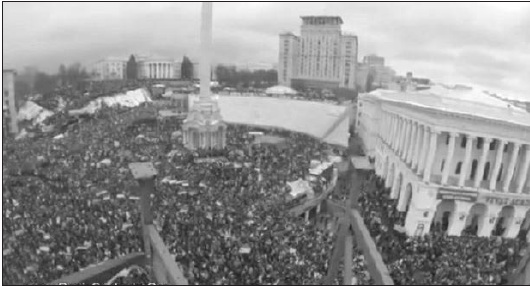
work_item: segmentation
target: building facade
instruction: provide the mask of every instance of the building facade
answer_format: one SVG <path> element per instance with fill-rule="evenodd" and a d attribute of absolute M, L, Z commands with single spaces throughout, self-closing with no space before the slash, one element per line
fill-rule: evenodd
<path fill-rule="evenodd" d="M 149 58 L 138 60 L 138 78 L 149 79 L 171 79 L 180 78 L 180 74 L 181 64 L 173 59 L 165 59 Z"/>
<path fill-rule="evenodd" d="M 385 65 L 385 58 L 372 54 L 363 57 L 363 62 L 357 65 L 357 84 L 360 89 L 360 91 L 365 92 L 369 89 L 383 88 L 387 89 L 393 82 L 396 74 L 393 69 Z M 369 74 L 372 78 L 370 85 L 372 86 L 367 86 Z"/>
<path fill-rule="evenodd" d="M 94 64 L 92 73 L 94 80 L 121 80 L 126 79 L 126 72 L 127 58 L 109 57 L 99 61 Z"/>
<path fill-rule="evenodd" d="M 17 114 L 15 94 L 15 80 L 16 72 L 13 70 L 9 70 L 3 69 L 3 83 L 2 90 L 3 88 L 2 105 L 2 131 L 3 135 L 12 134 L 18 133 L 18 127 Z"/>
<path fill-rule="evenodd" d="M 451 98 L 428 93 L 377 91 L 359 96 L 356 131 L 362 139 L 368 156 L 375 158 L 376 173 L 385 181 L 385 186 L 390 189 L 390 197 L 395 199 L 398 211 L 406 213 L 404 225 L 408 235 L 422 235 L 428 233 L 432 226 L 440 227 L 450 235 L 456 236 L 467 233 L 483 236 L 495 235 L 512 238 L 518 235 L 521 228 L 528 228 L 530 221 L 530 115 L 523 111 Z"/>
<path fill-rule="evenodd" d="M 280 85 L 295 87 L 340 88 L 356 89 L 356 70 L 358 50 L 358 41 L 357 36 L 343 33 L 341 29 L 343 22 L 340 17 L 332 16 L 302 16 L 301 36 L 290 33 L 280 34 L 278 73 L 278 81 Z"/>
<path fill-rule="evenodd" d="M 139 55 L 135 55 L 135 59 L 137 64 L 137 77 L 140 79 L 181 79 L 181 62 L 173 59 Z M 127 78 L 127 66 L 128 58 L 110 57 L 105 59 L 101 60 L 94 64 L 92 73 L 94 80 L 122 80 Z M 194 78 L 198 78 L 198 63 L 193 63 L 194 69 Z"/>

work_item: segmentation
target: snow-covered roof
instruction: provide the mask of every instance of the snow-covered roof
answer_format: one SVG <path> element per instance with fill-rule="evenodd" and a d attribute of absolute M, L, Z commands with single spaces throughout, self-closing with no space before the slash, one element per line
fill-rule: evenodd
<path fill-rule="evenodd" d="M 138 106 L 142 103 L 152 101 L 148 91 L 142 88 L 130 91 L 129 91 L 124 94 L 119 94 L 111 96 L 103 97 L 98 98 L 92 101 L 86 106 L 83 108 L 69 111 L 70 115 L 87 114 L 92 114 L 101 108 L 104 104 L 108 106 L 113 106 L 117 105 L 125 107 L 134 107 Z"/>
<path fill-rule="evenodd" d="M 25 103 L 20 109 L 17 116 L 19 121 L 27 120 L 29 121 L 33 121 L 33 123 L 37 124 L 42 122 L 47 118 L 53 115 L 54 113 L 53 112 L 46 109 L 37 104 L 32 101 L 26 101 Z"/>
<path fill-rule="evenodd" d="M 457 86 L 453 87 L 437 84 L 428 89 L 419 91 L 407 92 L 401 92 L 378 89 L 370 94 L 387 101 L 400 102 L 428 108 L 432 108 L 444 111 L 462 114 L 506 122 L 518 125 L 526 126 L 530 127 L 530 114 L 522 109 L 492 96 L 485 91 L 477 88 L 461 86 Z"/>
<path fill-rule="evenodd" d="M 291 88 L 289 87 L 277 85 L 266 89 L 265 93 L 268 94 L 283 94 L 281 95 L 288 94 L 297 94 L 297 92 Z"/>

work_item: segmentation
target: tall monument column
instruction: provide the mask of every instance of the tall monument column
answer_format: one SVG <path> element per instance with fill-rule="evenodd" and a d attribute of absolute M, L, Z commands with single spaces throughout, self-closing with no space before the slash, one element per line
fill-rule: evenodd
<path fill-rule="evenodd" d="M 201 37 L 201 46 L 200 53 L 201 51 L 199 71 L 200 85 L 200 95 L 201 99 L 210 99 L 210 81 L 211 65 L 210 67 L 211 59 L 212 37 L 212 2 L 203 2 L 202 6 Z"/>
<path fill-rule="evenodd" d="M 194 104 L 183 124 L 184 143 L 186 147 L 193 150 L 201 148 L 208 149 L 223 149 L 226 144 L 225 135 L 226 137 L 226 125 L 223 121 L 217 102 L 212 99 L 210 90 L 211 72 L 212 34 L 212 2 L 202 2 L 201 33 L 201 39 L 199 75 L 200 81 L 200 91 L 199 98 Z"/>

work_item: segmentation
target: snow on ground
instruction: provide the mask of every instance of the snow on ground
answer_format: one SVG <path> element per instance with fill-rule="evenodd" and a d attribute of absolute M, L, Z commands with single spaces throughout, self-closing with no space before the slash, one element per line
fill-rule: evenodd
<path fill-rule="evenodd" d="M 34 122 L 32 124 L 38 124 L 43 122 L 47 118 L 53 115 L 54 113 L 40 106 L 32 101 L 26 101 L 23 106 L 19 109 L 17 117 L 19 121 L 25 121 L 25 120 Z"/>
<path fill-rule="evenodd" d="M 344 146 L 348 146 L 349 128 L 349 117 L 344 115 L 349 106 L 343 106 L 316 102 L 279 98 L 257 97 L 221 96 L 215 98 L 218 102 L 223 119 L 228 123 L 243 124 L 270 127 L 277 127 L 307 134 L 323 140 L 327 143 Z M 190 95 L 190 109 L 193 104 L 198 99 L 198 95 Z"/>
<path fill-rule="evenodd" d="M 118 105 L 124 107 L 134 107 L 138 106 L 142 103 L 152 101 L 148 91 L 142 88 L 130 91 L 129 91 L 124 94 L 118 94 L 111 96 L 101 97 L 91 101 L 88 105 L 83 108 L 75 110 L 71 110 L 68 112 L 72 115 L 81 114 L 92 114 L 101 108 L 104 104 L 108 106 L 114 106 Z"/>

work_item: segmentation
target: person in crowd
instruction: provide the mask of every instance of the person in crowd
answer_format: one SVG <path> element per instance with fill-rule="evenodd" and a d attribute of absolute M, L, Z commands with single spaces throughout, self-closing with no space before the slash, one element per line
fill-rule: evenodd
<path fill-rule="evenodd" d="M 388 267 L 394 281 L 398 285 L 498 285 L 505 284 L 508 280 L 509 276 L 517 266 L 526 248 L 526 239 L 507 239 L 499 237 L 479 237 L 468 235 L 465 231 L 461 237 L 449 236 L 443 231 L 440 224 L 435 224 L 430 233 L 419 237 L 408 237 L 395 229 L 396 225 L 404 226 L 405 214 L 396 210 L 397 200 L 390 199 L 390 191 L 385 188 L 381 179 L 372 174 L 369 180 L 362 183 L 359 202 L 365 223 L 372 235 L 384 260 Z"/>
<path fill-rule="evenodd" d="M 187 150 L 173 133 L 181 129 L 179 121 L 138 120 L 146 114 L 156 114 L 156 106 L 145 104 L 133 109 L 103 108 L 92 116 L 73 120 L 64 113 L 58 113 L 45 123 L 58 127 L 45 136 L 18 140 L 8 139 L 3 141 L 3 174 L 2 191 L 3 215 L 3 284 L 42 284 L 106 261 L 143 250 L 136 184 L 128 168 L 130 162 L 153 162 L 159 174 L 153 199 L 153 209 L 156 225 L 164 241 L 192 284 L 318 284 L 326 274 L 329 256 L 335 235 L 300 218 L 289 216 L 285 198 L 288 192 L 287 183 L 307 176 L 311 160 L 320 158 L 331 147 L 309 136 L 283 130 L 264 129 L 267 133 L 287 139 L 288 149 L 271 145 L 249 145 L 252 139 L 248 132 L 256 128 L 239 125 L 229 125 L 227 137 L 228 143 L 224 150 Z M 64 94 L 74 93 L 78 98 L 103 95 L 108 87 L 102 87 L 99 93 L 93 85 L 89 92 L 73 92 L 66 87 L 60 90 Z M 196 163 L 196 157 L 225 157 L 227 161 L 210 163 Z M 364 273 L 364 267 L 358 262 L 354 271 Z M 70 108 L 79 107 L 79 103 L 68 103 Z M 359 281 L 368 281 L 360 274 Z"/>

